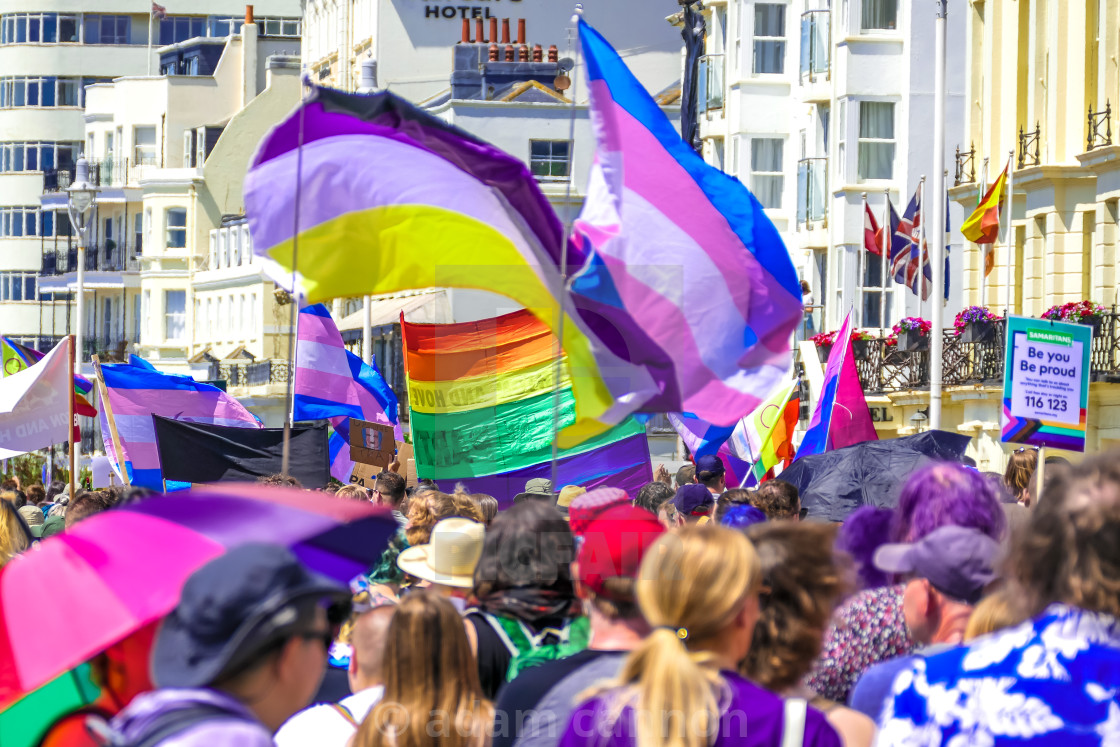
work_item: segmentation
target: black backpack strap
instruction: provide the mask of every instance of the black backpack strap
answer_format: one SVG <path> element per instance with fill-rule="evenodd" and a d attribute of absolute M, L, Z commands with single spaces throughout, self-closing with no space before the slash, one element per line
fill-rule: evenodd
<path fill-rule="evenodd" d="M 207 721 L 220 720 L 247 721 L 244 717 L 219 706 L 204 704 L 198 704 L 168 712 L 155 718 L 153 723 L 139 741 L 128 743 L 120 743 L 122 747 L 155 747 L 168 738 L 178 735 L 193 726 Z"/>

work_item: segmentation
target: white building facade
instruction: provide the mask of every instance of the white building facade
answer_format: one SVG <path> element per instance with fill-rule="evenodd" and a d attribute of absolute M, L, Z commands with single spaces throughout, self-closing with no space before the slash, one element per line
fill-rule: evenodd
<path fill-rule="evenodd" d="M 926 205 L 932 198 L 933 42 L 934 4 L 881 0 L 798 0 L 761 2 L 756 0 L 710 0 L 704 4 L 707 24 L 706 56 L 701 61 L 699 118 L 706 160 L 742 180 L 760 200 L 783 237 L 820 310 L 814 314 L 816 331 L 838 328 L 848 310 L 854 309 L 857 326 L 886 330 L 902 316 L 930 316 L 934 295 L 924 303 L 909 289 L 894 283 L 888 270 L 885 291 L 879 258 L 864 251 L 864 192 L 878 223 L 883 223 L 885 193 L 901 216 L 923 177 L 927 176 Z M 965 18 L 959 11 L 948 18 L 946 141 L 957 142 L 964 130 Z M 950 209 L 950 293 L 945 315 L 947 325 L 960 307 L 964 244 L 958 230 L 965 214 L 957 204 Z M 951 187 L 954 167 L 952 148 L 947 148 L 945 165 Z"/>

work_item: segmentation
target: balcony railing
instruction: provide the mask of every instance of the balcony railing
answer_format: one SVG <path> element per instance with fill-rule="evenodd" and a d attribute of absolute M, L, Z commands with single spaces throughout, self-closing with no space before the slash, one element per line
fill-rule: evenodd
<path fill-rule="evenodd" d="M 66 168 L 50 169 L 44 171 L 44 193 L 55 193 L 64 191 L 73 183 L 75 167 L 72 165 Z M 102 172 L 97 161 L 90 164 L 89 181 L 95 186 L 108 186 L 108 181 L 102 182 Z"/>
<path fill-rule="evenodd" d="M 805 158 L 798 161 L 798 191 L 797 220 L 799 225 L 809 223 L 825 221 L 827 214 L 827 158 Z"/>
<path fill-rule="evenodd" d="M 817 77 L 823 76 L 825 80 L 829 80 L 831 45 L 830 28 L 831 10 L 814 10 L 803 13 L 801 17 L 801 48 L 800 75 L 802 83 L 815 81 Z"/>
<path fill-rule="evenodd" d="M 976 153 L 974 145 L 971 145 L 969 151 L 962 151 L 958 145 L 956 149 L 955 161 L 956 165 L 955 169 L 954 186 L 958 186 L 963 183 L 971 183 L 976 181 L 975 157 Z"/>
<path fill-rule="evenodd" d="M 1038 166 L 1040 163 L 1040 144 L 1041 128 L 1040 123 L 1036 123 L 1036 129 L 1033 131 L 1025 132 L 1020 126 L 1019 141 L 1018 167 L 1020 169 L 1031 166 Z"/>
<path fill-rule="evenodd" d="M 272 384 L 286 384 L 290 375 L 290 366 L 286 360 L 269 360 L 259 362 L 245 361 L 218 361 L 210 364 L 208 376 L 209 380 L 226 380 L 227 387 L 250 386 L 258 386 Z"/>
<path fill-rule="evenodd" d="M 1111 125 L 1111 109 L 1110 102 L 1106 102 L 1106 110 L 1094 112 L 1091 105 L 1088 112 L 1088 134 L 1087 151 L 1091 151 L 1097 147 L 1111 146 L 1112 142 Z"/>
<path fill-rule="evenodd" d="M 720 54 L 702 55 L 699 60 L 699 80 L 702 87 L 703 97 L 699 104 L 701 113 L 722 108 L 724 97 L 724 55 Z"/>
<path fill-rule="evenodd" d="M 139 341 L 135 339 L 128 339 L 127 335 L 118 333 L 105 336 L 84 337 L 82 343 L 84 355 L 84 360 L 89 360 L 92 355 L 98 355 L 101 362 L 123 362 L 127 359 L 129 343 Z"/>
<path fill-rule="evenodd" d="M 112 272 L 134 271 L 139 269 L 139 255 L 123 247 L 107 242 L 103 244 L 87 247 L 85 251 L 85 271 Z M 49 250 L 43 253 L 40 274 L 44 276 L 60 276 L 76 271 L 78 263 L 76 246 L 65 249 Z"/>
<path fill-rule="evenodd" d="M 902 351 L 895 345 L 887 345 L 884 338 L 853 342 L 858 373 L 865 392 L 872 394 L 927 389 L 930 382 L 930 364 L 929 351 Z M 949 329 L 944 333 L 942 380 L 944 386 L 997 385 L 1003 381 L 1005 356 L 1005 327 L 1001 322 L 993 325 L 989 338 L 976 342 L 967 342 Z M 1094 330 L 1090 359 L 1091 379 L 1097 381 L 1120 382 L 1120 314 L 1115 309 L 1105 314 L 1098 329 Z"/>

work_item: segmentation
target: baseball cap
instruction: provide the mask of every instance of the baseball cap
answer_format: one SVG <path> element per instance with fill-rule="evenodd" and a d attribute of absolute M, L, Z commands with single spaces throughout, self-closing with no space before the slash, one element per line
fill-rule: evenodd
<path fill-rule="evenodd" d="M 914 576 L 927 579 L 933 587 L 950 598 L 969 604 L 976 604 L 983 595 L 984 589 L 998 577 L 993 567 L 999 555 L 999 543 L 976 528 L 951 526 L 940 527 L 916 542 L 907 544 L 887 544 L 880 547 L 873 556 L 873 564 L 884 572 Z"/>
<path fill-rule="evenodd" d="M 589 491 L 573 499 L 569 507 L 570 528 L 573 534 L 580 536 L 593 519 L 612 507 L 619 505 L 630 504 L 630 499 L 628 493 L 620 488 L 606 487 L 601 487 Z"/>
<path fill-rule="evenodd" d="M 208 686 L 247 665 L 270 646 L 300 632 L 302 605 L 315 601 L 329 607 L 328 618 L 332 624 L 341 623 L 349 611 L 349 592 L 343 585 L 309 570 L 287 549 L 276 545 L 246 544 L 231 550 L 209 562 L 193 573 L 184 585 L 178 605 L 165 619 L 157 635 L 151 656 L 153 680 L 158 688 L 195 688 Z"/>
<path fill-rule="evenodd" d="M 716 455 L 705 455 L 696 460 L 696 473 L 698 477 L 703 473 L 707 473 L 711 476 L 716 476 L 725 472 L 725 468 L 721 459 Z"/>
<path fill-rule="evenodd" d="M 568 516 L 571 504 L 574 499 L 588 492 L 584 487 L 576 485 L 567 485 L 562 488 L 557 498 L 556 507 L 563 515 Z"/>
<path fill-rule="evenodd" d="M 617 505 L 601 513 L 590 521 L 582 535 L 583 541 L 577 556 L 579 582 L 598 596 L 611 598 L 604 584 L 608 578 L 636 578 L 645 551 L 660 537 L 665 533 L 665 528 L 649 511 L 629 505 Z"/>
<path fill-rule="evenodd" d="M 519 503 L 529 499 L 552 499 L 554 496 L 551 479 L 543 478 L 532 478 L 527 481 L 523 492 L 518 494 L 514 497 L 514 503 Z"/>
<path fill-rule="evenodd" d="M 673 504 L 682 515 L 689 516 L 697 512 L 702 512 L 711 508 L 715 501 L 715 497 L 703 484 L 689 484 L 678 488 L 672 500 Z"/>

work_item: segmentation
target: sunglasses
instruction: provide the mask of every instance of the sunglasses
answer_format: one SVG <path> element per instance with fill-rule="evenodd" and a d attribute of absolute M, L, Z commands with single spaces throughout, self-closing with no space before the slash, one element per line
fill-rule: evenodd
<path fill-rule="evenodd" d="M 325 653 L 329 651 L 335 639 L 335 633 L 331 630 L 311 630 L 298 633 L 296 637 L 302 640 L 317 640 L 321 642 Z"/>

